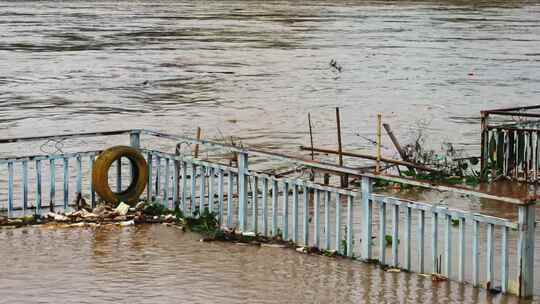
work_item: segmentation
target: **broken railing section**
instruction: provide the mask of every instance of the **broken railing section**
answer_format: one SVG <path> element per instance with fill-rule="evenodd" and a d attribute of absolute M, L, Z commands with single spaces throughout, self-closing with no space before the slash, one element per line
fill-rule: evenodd
<path fill-rule="evenodd" d="M 481 111 L 481 168 L 484 175 L 490 174 L 492 178 L 504 176 L 517 180 L 531 182 L 537 182 L 540 177 L 540 105 L 532 106 L 500 109 Z"/>
<path fill-rule="evenodd" d="M 196 215 L 205 209 L 214 212 L 223 225 L 243 231 L 281 237 L 305 246 L 314 246 L 323 250 L 334 250 L 340 254 L 420 273 L 440 271 L 451 279 L 470 282 L 477 286 L 495 287 L 493 282 L 501 281 L 501 291 L 517 293 L 525 298 L 531 296 L 533 291 L 533 278 L 535 230 L 534 201 L 524 201 L 453 187 L 436 186 L 423 182 L 381 174 L 361 173 L 357 169 L 312 161 L 259 150 L 242 148 L 145 130 L 134 130 L 124 132 L 130 135 L 130 143 L 146 156 L 149 169 L 149 181 L 145 195 L 147 200 L 161 202 L 169 208 L 178 208 L 188 215 Z M 30 208 L 33 200 L 36 212 L 47 207 L 43 197 L 56 199 L 56 182 L 44 178 L 63 178 L 64 192 L 64 207 L 70 204 L 70 189 L 75 189 L 94 203 L 97 199 L 91 186 L 91 164 L 99 151 L 0 160 L 0 166 L 7 175 L 7 210 L 9 214 L 18 209 Z M 519 215 L 517 223 L 480 214 L 374 194 L 373 183 L 378 179 L 495 199 L 517 205 Z M 318 184 L 301 178 L 281 178 L 256 172 L 249 169 L 249 159 L 251 155 L 263 156 L 313 168 L 361 178 L 361 186 L 352 190 Z M 176 143 L 185 142 L 236 152 L 238 156 L 237 167 L 202 160 L 190 156 L 141 148 L 141 134 L 153 136 Z M 116 170 L 116 184 L 121 187 L 127 166 L 125 170 Z M 509 259 L 510 246 L 517 246 L 518 259 Z M 495 248 L 500 248 L 500 260 L 494 259 Z M 510 243 L 511 236 L 517 236 L 517 244 Z M 465 267 L 468 257 L 473 268 Z M 455 232 L 460 242 L 452 242 Z M 517 277 L 511 278 L 508 273 L 518 273 Z M 22 198 L 19 202 L 16 198 L 19 191 Z M 456 251 L 458 259 L 453 260 Z M 51 168 L 56 174 L 50 175 Z"/>

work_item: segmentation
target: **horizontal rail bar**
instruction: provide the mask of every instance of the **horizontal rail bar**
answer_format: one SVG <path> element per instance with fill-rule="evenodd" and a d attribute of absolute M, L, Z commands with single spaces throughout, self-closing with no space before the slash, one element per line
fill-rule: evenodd
<path fill-rule="evenodd" d="M 485 111 L 485 113 L 487 113 L 491 115 L 511 116 L 532 117 L 539 118 L 540 118 L 540 113 L 533 113 L 519 112 L 515 112 L 497 111 Z"/>
<path fill-rule="evenodd" d="M 493 109 L 481 111 L 481 112 L 488 113 L 506 111 L 514 111 L 523 110 L 536 109 L 540 109 L 540 105 L 534 105 L 530 106 L 526 106 L 512 107 L 505 108 Z"/>
<path fill-rule="evenodd" d="M 15 162 L 17 163 L 26 161 L 45 160 L 53 160 L 51 159 L 57 160 L 67 158 L 74 158 L 78 156 L 78 155 L 83 156 L 87 156 L 96 155 L 102 152 L 102 150 L 95 150 L 91 151 L 75 152 L 59 154 L 37 155 L 32 156 L 10 157 L 0 158 L 0 164 L 5 164 L 11 162 Z"/>
<path fill-rule="evenodd" d="M 198 140 L 186 137 L 171 135 L 149 130 L 126 130 L 103 132 L 99 132 L 72 134 L 67 134 L 52 136 L 48 136 L 30 137 L 0 140 L 0 143 L 42 139 L 54 137 L 64 137 L 113 135 L 137 132 L 148 135 L 171 140 L 178 142 L 179 141 L 228 149 L 232 151 L 255 155 L 269 157 L 276 160 L 280 160 L 306 166 L 360 177 L 361 176 L 404 184 L 441 191 L 447 191 L 500 201 L 508 203 L 521 205 L 534 203 L 540 196 L 536 195 L 532 196 L 521 197 L 501 196 L 475 190 L 461 186 L 436 184 L 429 182 L 420 181 L 409 178 L 380 174 L 375 174 L 366 172 L 362 172 L 358 169 L 345 166 L 341 166 L 329 163 L 310 160 L 278 153 L 265 151 L 256 149 L 248 149 L 220 143 L 203 140 Z M 181 160 L 181 156 L 171 155 L 167 157 L 177 160 Z M 220 165 L 213 165 L 208 162 L 205 166 L 221 168 Z M 44 157 L 48 160 L 48 156 L 35 156 L 38 157 Z M 66 155 L 58 155 L 60 159 Z M 191 160 L 194 162 L 199 162 L 199 160 Z M 77 153 L 72 154 L 77 156 Z"/>
<path fill-rule="evenodd" d="M 405 206 L 414 209 L 432 212 L 441 215 L 449 215 L 457 219 L 462 218 L 472 222 L 474 220 L 483 223 L 506 227 L 513 229 L 517 229 L 517 223 L 511 221 L 507 219 L 490 216 L 458 209 L 449 208 L 444 206 L 433 205 L 431 204 L 400 199 L 395 197 L 377 194 L 371 194 L 371 198 L 374 202 L 383 203 L 390 205 Z"/>
<path fill-rule="evenodd" d="M 300 146 L 300 150 L 306 150 L 324 153 L 333 154 L 341 154 L 345 156 L 355 157 L 373 160 L 378 160 L 377 156 L 359 153 L 342 151 L 341 152 L 333 150 L 320 148 L 315 148 Z M 421 170 L 433 172 L 437 172 L 440 170 L 433 169 L 425 166 L 410 162 L 382 157 L 379 159 L 383 162 L 415 168 Z"/>
<path fill-rule="evenodd" d="M 0 139 L 0 144 L 9 143 L 23 142 L 28 141 L 35 141 L 48 139 L 55 138 L 69 138 L 78 137 L 76 138 L 85 137 L 91 137 L 108 136 L 125 134 L 140 131 L 136 130 L 126 129 L 128 130 L 121 130 L 107 131 L 97 132 L 75 133 L 71 133 L 55 135 L 51 135 L 37 136 L 28 137 L 8 138 L 4 138 Z"/>

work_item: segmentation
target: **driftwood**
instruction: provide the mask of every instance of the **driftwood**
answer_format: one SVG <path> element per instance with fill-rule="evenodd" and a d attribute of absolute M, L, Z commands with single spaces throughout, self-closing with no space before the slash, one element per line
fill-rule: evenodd
<path fill-rule="evenodd" d="M 389 124 L 384 123 L 383 126 L 399 154 L 404 161 L 410 162 L 410 160 L 403 149 L 402 148 L 399 142 L 392 131 Z M 414 168 L 410 166 L 406 166 L 410 171 L 415 172 Z"/>

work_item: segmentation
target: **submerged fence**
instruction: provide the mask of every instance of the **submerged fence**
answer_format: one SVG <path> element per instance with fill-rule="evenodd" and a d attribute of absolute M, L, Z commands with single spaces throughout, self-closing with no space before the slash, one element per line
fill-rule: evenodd
<path fill-rule="evenodd" d="M 521 107 L 501 109 L 482 111 L 481 122 L 482 129 L 481 150 L 481 166 L 482 172 L 490 171 L 493 177 L 500 176 L 509 177 L 515 180 L 531 182 L 538 182 L 540 175 L 540 111 L 540 106 L 529 106 L 527 107 Z"/>
<path fill-rule="evenodd" d="M 532 296 L 534 289 L 535 228 L 535 201 L 498 196 L 458 188 L 434 186 L 417 181 L 390 176 L 361 173 L 352 168 L 310 161 L 255 149 L 247 149 L 144 130 L 128 130 L 116 132 L 62 135 L 66 137 L 129 135 L 129 144 L 145 154 L 150 174 L 145 195 L 146 200 L 161 202 L 170 208 L 178 206 L 185 214 L 197 214 L 206 208 L 217 214 L 221 224 L 241 231 L 281 237 L 301 245 L 335 251 L 342 255 L 419 273 L 441 273 L 453 280 L 491 289 L 500 287 L 503 293 L 516 293 L 524 297 Z M 99 151 L 80 152 L 0 159 L 0 206 L 10 215 L 28 212 L 39 212 L 52 206 L 67 208 L 79 192 L 94 206 L 98 200 L 91 184 L 92 164 Z M 372 184 L 379 179 L 498 200 L 516 206 L 518 213 L 517 222 L 470 211 L 453 209 L 445 205 L 422 203 L 374 193 Z M 249 160 L 253 157 L 263 157 L 357 177 L 360 185 L 349 189 L 319 184 L 302 178 L 282 178 L 251 170 Z M 237 154 L 237 166 L 194 158 L 189 154 L 167 152 L 142 146 L 141 136 L 151 137 L 155 140 L 196 144 Z M 110 176 L 118 192 L 130 179 L 130 165 L 120 161 Z M 0 144 L 45 139 L 45 137 L 1 140 Z"/>

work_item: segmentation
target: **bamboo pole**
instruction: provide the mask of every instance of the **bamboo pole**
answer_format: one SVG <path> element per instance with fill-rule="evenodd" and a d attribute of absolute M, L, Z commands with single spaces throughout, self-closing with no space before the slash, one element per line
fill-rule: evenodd
<path fill-rule="evenodd" d="M 198 157 L 199 149 L 199 144 L 196 144 L 194 148 L 194 158 L 196 158 Z M 197 127 L 196 139 L 199 140 L 201 139 L 201 128 L 199 127 Z"/>
<path fill-rule="evenodd" d="M 381 151 L 381 132 L 382 134 L 381 127 L 382 117 L 381 113 L 378 113 L 377 116 L 377 156 L 376 169 L 376 173 L 380 173 Z"/>

